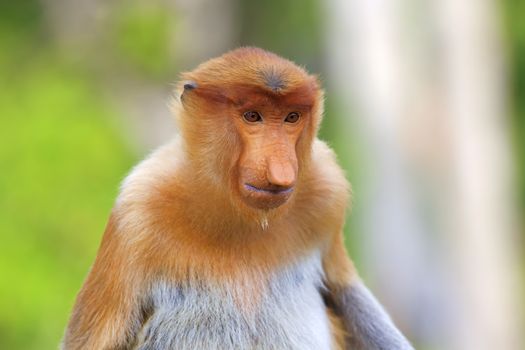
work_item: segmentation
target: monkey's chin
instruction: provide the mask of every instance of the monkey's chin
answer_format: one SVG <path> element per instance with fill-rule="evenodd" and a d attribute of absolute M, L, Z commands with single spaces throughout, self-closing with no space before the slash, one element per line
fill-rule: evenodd
<path fill-rule="evenodd" d="M 241 189 L 241 197 L 244 203 L 253 208 L 263 210 L 268 210 L 277 208 L 281 206 L 287 202 L 292 194 L 293 190 L 277 192 L 273 191 L 269 191 L 261 190 L 252 186 L 248 185 L 244 185 Z"/>

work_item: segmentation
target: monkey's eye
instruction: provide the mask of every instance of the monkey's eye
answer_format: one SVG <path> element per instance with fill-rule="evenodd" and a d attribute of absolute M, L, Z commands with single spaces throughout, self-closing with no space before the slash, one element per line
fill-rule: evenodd
<path fill-rule="evenodd" d="M 299 113 L 295 112 L 290 112 L 285 119 L 285 122 L 290 123 L 296 123 L 300 118 L 300 117 Z"/>
<path fill-rule="evenodd" d="M 249 112 L 245 112 L 243 115 L 244 120 L 250 123 L 253 123 L 262 121 L 262 117 L 261 116 L 258 112 L 254 111 L 247 111 Z"/>

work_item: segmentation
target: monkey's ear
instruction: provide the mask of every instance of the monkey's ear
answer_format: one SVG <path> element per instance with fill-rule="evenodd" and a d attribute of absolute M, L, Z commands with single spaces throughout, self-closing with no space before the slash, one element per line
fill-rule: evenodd
<path fill-rule="evenodd" d="M 185 81 L 183 84 L 183 91 L 180 97 L 181 101 L 183 101 L 186 93 L 197 88 L 198 84 L 194 81 L 188 80 L 190 81 Z"/>
<path fill-rule="evenodd" d="M 188 107 L 192 104 L 191 101 L 199 101 L 199 107 L 203 101 L 211 105 L 217 107 L 222 105 L 224 107 L 232 102 L 230 98 L 226 94 L 223 88 L 215 85 L 209 84 L 203 83 L 205 84 L 198 83 L 192 80 L 187 80 L 182 82 L 183 91 L 180 97 L 182 104 Z"/>

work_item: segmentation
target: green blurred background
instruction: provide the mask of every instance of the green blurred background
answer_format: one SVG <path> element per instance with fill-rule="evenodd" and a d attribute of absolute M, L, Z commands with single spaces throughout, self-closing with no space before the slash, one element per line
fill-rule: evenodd
<path fill-rule="evenodd" d="M 205 45 L 189 46 L 204 34 L 197 33 L 197 27 L 207 27 L 206 19 L 199 20 L 199 12 L 214 11 L 226 3 L 193 9 L 189 1 L 114 1 L 104 4 L 100 1 L 24 1 L 0 1 L 0 349 L 55 349 L 59 342 L 75 297 L 94 257 L 120 182 L 133 165 L 169 136 L 162 125 L 170 124 L 167 104 L 172 86 L 181 70 L 190 69 L 202 60 L 239 45 L 255 45 L 274 51 L 324 75 L 327 68 L 324 28 L 329 20 L 319 0 L 228 1 L 222 16 L 228 20 L 227 43 L 219 45 L 212 38 L 207 51 Z M 505 119 L 511 131 L 518 217 L 523 226 L 525 200 L 525 3 L 517 0 L 506 0 L 501 3 L 501 19 L 509 83 L 509 113 Z M 360 185 L 366 182 L 360 169 L 368 156 L 362 145 L 348 138 L 342 116 L 346 115 L 327 81 L 327 114 L 321 134 L 337 151 L 359 198 Z M 359 265 L 362 255 L 355 221 L 348 224 L 349 249 Z M 159 112 L 149 120 L 149 101 L 139 106 L 134 97 L 156 93 Z M 70 33 L 66 30 L 83 10 L 92 16 Z M 408 324 L 406 329 L 430 349 L 432 341 L 428 341 Z M 354 215 L 362 213 L 357 199 Z M 150 126 L 166 116 L 160 127 Z M 512 238 L 521 245 L 524 236 Z"/>

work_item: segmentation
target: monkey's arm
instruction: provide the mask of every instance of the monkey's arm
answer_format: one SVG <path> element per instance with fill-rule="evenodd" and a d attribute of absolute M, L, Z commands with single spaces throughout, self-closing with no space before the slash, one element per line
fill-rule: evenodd
<path fill-rule="evenodd" d="M 77 298 L 62 344 L 62 350 L 75 350 L 79 349 L 90 350 L 125 349 L 132 339 L 141 323 L 141 310 L 139 296 L 140 283 L 138 279 L 140 272 L 134 268 L 133 255 L 129 248 L 124 245 L 122 232 L 119 232 L 118 224 L 113 214 L 107 226 L 96 260 Z"/>
<path fill-rule="evenodd" d="M 375 298 L 358 277 L 351 262 L 346 253 L 343 243 L 342 234 L 338 234 L 333 240 L 325 255 L 323 262 L 328 290 L 327 300 L 341 318 L 347 333 L 347 349 L 370 350 L 409 350 L 413 348 L 407 340 L 395 326 L 385 311 Z"/>

